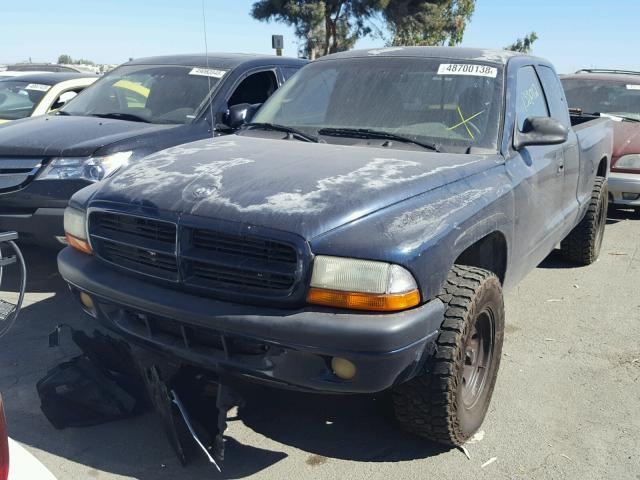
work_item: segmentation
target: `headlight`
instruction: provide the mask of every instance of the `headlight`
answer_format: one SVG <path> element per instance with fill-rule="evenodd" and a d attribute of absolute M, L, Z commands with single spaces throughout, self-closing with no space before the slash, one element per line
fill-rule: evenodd
<path fill-rule="evenodd" d="M 341 308 L 368 310 L 395 311 L 410 308 L 420 303 L 420 296 L 415 279 L 410 272 L 398 265 L 382 262 L 319 255 L 315 258 L 309 293 L 307 299 L 309 303 L 328 305 Z"/>
<path fill-rule="evenodd" d="M 105 156 L 95 157 L 61 157 L 52 159 L 51 161 L 37 179 L 40 180 L 63 179 L 82 179 L 94 182 L 99 181 L 111 175 L 127 163 L 132 154 L 131 150 L 126 152 L 120 152 Z"/>
<path fill-rule="evenodd" d="M 92 250 L 87 239 L 86 220 L 86 212 L 70 207 L 66 207 L 64 214 L 64 224 L 65 236 L 69 245 L 87 254 L 92 254 Z"/>
<path fill-rule="evenodd" d="M 640 170 L 640 155 L 636 154 L 629 155 L 625 155 L 619 158 L 615 164 L 613 168 L 616 169 L 625 169 Z"/>

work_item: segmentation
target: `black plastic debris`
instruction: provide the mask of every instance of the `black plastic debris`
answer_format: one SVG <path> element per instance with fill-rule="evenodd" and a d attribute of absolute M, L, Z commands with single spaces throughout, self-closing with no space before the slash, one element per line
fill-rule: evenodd
<path fill-rule="evenodd" d="M 149 408 L 149 402 L 144 382 L 125 342 L 103 334 L 96 330 L 92 337 L 83 332 L 71 329 L 73 341 L 80 347 L 82 354 L 51 369 L 36 385 L 41 402 L 41 409 L 47 418 L 55 428 L 79 427 L 96 425 L 111 421 L 128 418 L 143 412 Z M 61 327 L 58 327 L 49 337 L 50 346 L 57 345 Z"/>

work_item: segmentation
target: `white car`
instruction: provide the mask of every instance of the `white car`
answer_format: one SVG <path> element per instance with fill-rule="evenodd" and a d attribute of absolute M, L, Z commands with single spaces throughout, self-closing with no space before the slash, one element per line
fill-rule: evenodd
<path fill-rule="evenodd" d="M 79 73 L 50 73 L 12 72 L 25 74 L 0 77 L 0 124 L 13 120 L 42 115 L 57 110 L 98 79 L 98 75 Z"/>
<path fill-rule="evenodd" d="M 49 470 L 21 445 L 8 437 L 6 428 L 6 424 L 3 407 L 2 398 L 0 396 L 0 480 L 56 480 L 56 478 Z"/>

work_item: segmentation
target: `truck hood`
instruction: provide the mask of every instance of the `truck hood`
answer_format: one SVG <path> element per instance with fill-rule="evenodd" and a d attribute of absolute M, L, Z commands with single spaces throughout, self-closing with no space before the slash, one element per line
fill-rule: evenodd
<path fill-rule="evenodd" d="M 0 156 L 90 156 L 100 148 L 124 139 L 134 137 L 141 134 L 174 127 L 174 125 L 154 125 L 146 123 L 82 116 L 69 116 L 47 115 L 15 121 L 3 125 L 0 129 Z"/>
<path fill-rule="evenodd" d="M 292 140 L 269 139 L 233 135 L 225 137 L 200 141 L 164 150 L 133 164 L 102 184 L 92 199 L 143 206 L 148 208 L 264 226 L 295 233 L 308 239 L 400 201 L 495 166 L 501 159 L 496 155 L 455 154 L 367 147 L 309 143 Z"/>

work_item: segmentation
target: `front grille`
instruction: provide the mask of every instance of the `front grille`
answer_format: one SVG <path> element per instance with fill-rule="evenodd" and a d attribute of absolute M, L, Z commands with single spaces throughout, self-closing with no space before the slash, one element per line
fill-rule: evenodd
<path fill-rule="evenodd" d="M 38 158 L 12 158 L 0 157 L 0 193 L 4 193 L 20 189 L 33 180 L 41 167 L 42 163 L 42 159 Z"/>
<path fill-rule="evenodd" d="M 183 224 L 178 225 L 165 221 L 104 211 L 90 212 L 89 223 L 89 232 L 94 252 L 98 258 L 124 269 L 178 284 L 184 289 L 224 296 L 282 298 L 290 297 L 302 275 L 302 264 L 299 260 L 298 250 L 294 244 L 257 235 L 232 234 Z"/>

